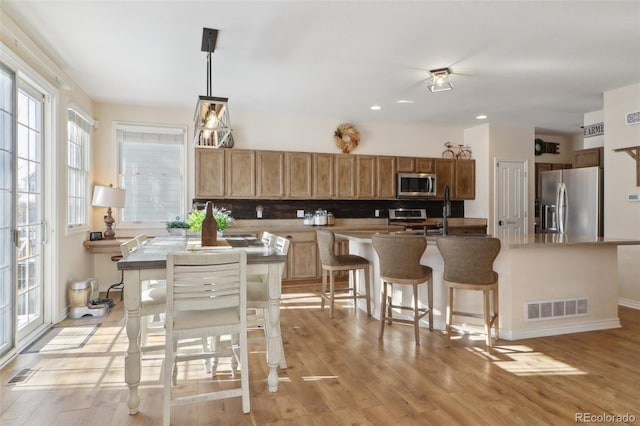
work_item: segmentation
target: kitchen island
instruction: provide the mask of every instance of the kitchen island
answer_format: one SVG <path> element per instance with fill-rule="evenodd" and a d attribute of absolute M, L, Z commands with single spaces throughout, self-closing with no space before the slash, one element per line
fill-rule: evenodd
<path fill-rule="evenodd" d="M 499 319 L 501 339 L 512 340 L 621 327 L 618 316 L 618 259 L 617 248 L 621 245 L 640 245 L 640 240 L 593 238 L 555 234 L 533 234 L 501 238 L 502 247 L 493 267 L 499 274 Z M 335 237 L 348 239 L 350 253 L 363 256 L 372 262 L 372 315 L 380 319 L 380 286 L 378 258 L 371 242 L 373 232 L 360 231 L 356 232 L 337 232 Z M 443 283 L 444 262 L 435 244 L 438 237 L 426 237 L 429 242 L 420 262 L 433 268 L 434 328 L 445 329 L 446 295 Z M 482 312 L 482 299 L 477 292 L 461 292 L 456 292 L 456 309 L 469 312 Z M 411 292 L 399 288 L 394 290 L 394 298 L 405 303 L 411 303 Z M 419 296 L 421 303 L 427 305 L 426 290 L 421 288 Z M 422 326 L 427 326 L 423 319 Z"/>

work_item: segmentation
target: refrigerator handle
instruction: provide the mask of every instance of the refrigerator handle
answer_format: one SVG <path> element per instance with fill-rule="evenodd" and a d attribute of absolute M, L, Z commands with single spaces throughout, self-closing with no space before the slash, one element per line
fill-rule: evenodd
<path fill-rule="evenodd" d="M 566 231 L 566 221 L 567 217 L 566 213 L 567 201 L 567 195 L 566 186 L 564 182 L 560 185 L 558 197 L 558 225 L 559 233 L 564 234 Z"/>

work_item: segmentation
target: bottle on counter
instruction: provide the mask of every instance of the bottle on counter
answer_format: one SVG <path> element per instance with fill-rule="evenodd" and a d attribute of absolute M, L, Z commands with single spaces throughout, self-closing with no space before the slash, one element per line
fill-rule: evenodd
<path fill-rule="evenodd" d="M 332 212 L 328 212 L 327 215 L 327 225 L 334 225 L 335 223 L 335 218 Z"/>
<path fill-rule="evenodd" d="M 213 204 L 210 200 L 206 204 L 206 210 L 205 217 L 202 223 L 201 232 L 201 246 L 217 246 L 217 223 L 214 217 L 213 212 Z"/>

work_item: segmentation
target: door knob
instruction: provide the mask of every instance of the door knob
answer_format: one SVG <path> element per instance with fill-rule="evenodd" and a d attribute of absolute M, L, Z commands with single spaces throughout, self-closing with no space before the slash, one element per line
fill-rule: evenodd
<path fill-rule="evenodd" d="M 498 223 L 499 226 L 503 226 L 503 222 L 501 219 Z"/>

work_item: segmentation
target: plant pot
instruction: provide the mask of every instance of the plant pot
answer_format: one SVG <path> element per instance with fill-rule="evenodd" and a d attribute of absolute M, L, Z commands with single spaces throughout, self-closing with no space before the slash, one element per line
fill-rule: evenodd
<path fill-rule="evenodd" d="M 168 231 L 170 235 L 175 236 L 186 236 L 187 230 L 188 229 L 182 228 L 167 228 Z"/>

